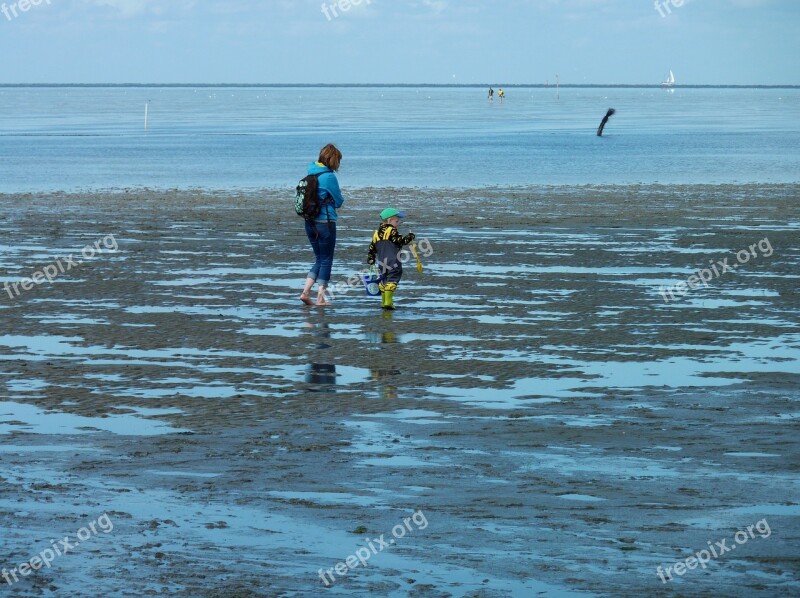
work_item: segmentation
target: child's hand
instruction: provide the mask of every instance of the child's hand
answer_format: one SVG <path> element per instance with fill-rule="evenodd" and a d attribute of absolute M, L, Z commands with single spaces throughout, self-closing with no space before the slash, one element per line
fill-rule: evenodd
<path fill-rule="evenodd" d="M 412 242 L 415 238 L 415 233 L 411 232 L 407 235 Z"/>

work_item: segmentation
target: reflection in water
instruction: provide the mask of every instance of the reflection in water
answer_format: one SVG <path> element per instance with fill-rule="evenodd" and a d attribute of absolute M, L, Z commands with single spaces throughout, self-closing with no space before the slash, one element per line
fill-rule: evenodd
<path fill-rule="evenodd" d="M 370 368 L 371 377 L 379 391 L 382 399 L 389 400 L 397 399 L 397 388 L 391 382 L 392 377 L 400 375 L 400 371 L 392 369 L 376 369 Z M 370 343 L 375 345 L 392 344 L 399 343 L 401 335 L 396 334 L 393 330 L 385 330 L 381 331 L 367 332 L 367 339 Z M 391 324 L 394 311 L 382 311 L 382 318 L 386 324 Z"/>
<path fill-rule="evenodd" d="M 372 344 L 393 344 L 399 341 L 398 335 L 394 331 L 389 331 L 379 332 L 375 331 L 373 332 L 368 332 L 366 335 L 368 341 Z"/>
<path fill-rule="evenodd" d="M 306 327 L 309 329 L 312 336 L 323 339 L 330 339 L 331 335 L 330 327 L 328 322 L 315 322 L 310 319 L 306 321 Z M 321 341 L 314 346 L 318 349 L 326 349 L 331 347 L 331 345 Z"/>
<path fill-rule="evenodd" d="M 335 386 L 337 376 L 335 364 L 315 363 L 311 363 L 307 368 L 305 380 L 308 384 L 327 386 Z M 328 322 L 315 322 L 309 319 L 307 322 L 307 326 L 310 330 L 312 336 L 322 339 L 330 339 L 331 335 L 330 327 Z M 314 345 L 317 350 L 322 350 L 330 348 L 329 343 L 321 342 Z"/>
<path fill-rule="evenodd" d="M 323 364 L 313 363 L 308 366 L 306 374 L 306 382 L 310 384 L 321 385 L 336 385 L 336 368 L 335 364 Z"/>
<path fill-rule="evenodd" d="M 397 387 L 392 384 L 392 377 L 399 376 L 400 370 L 372 369 L 370 370 L 372 378 L 377 384 L 382 399 L 389 400 L 397 399 Z"/>
<path fill-rule="evenodd" d="M 381 332 L 376 331 L 368 332 L 366 335 L 367 340 L 372 344 L 391 344 L 399 342 L 400 336 L 395 333 L 394 330 L 385 330 Z M 387 311 L 382 311 L 383 320 L 388 323 L 392 322 L 393 311 Z"/>

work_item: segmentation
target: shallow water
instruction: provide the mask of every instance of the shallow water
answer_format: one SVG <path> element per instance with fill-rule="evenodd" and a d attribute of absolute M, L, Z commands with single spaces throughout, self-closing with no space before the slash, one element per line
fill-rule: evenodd
<path fill-rule="evenodd" d="M 61 412 L 47 411 L 28 405 L 10 402 L 0 402 L 0 418 L 11 418 L 14 424 L 0 423 L 0 434 L 21 431 L 38 434 L 84 434 L 94 431 L 105 431 L 121 435 L 134 436 L 173 434 L 187 431 L 153 420 L 125 415 L 110 415 L 106 417 L 85 417 Z"/>
<path fill-rule="evenodd" d="M 430 524 L 326 592 L 336 595 L 457 595 L 621 595 L 658 593 L 657 568 L 766 516 L 776 533 L 668 590 L 683 594 L 792 595 L 799 587 L 791 575 L 798 534 L 796 433 L 800 342 L 793 273 L 800 261 L 793 229 L 795 188 L 752 189 L 734 206 L 735 189 L 622 189 L 600 200 L 596 190 L 542 192 L 536 216 L 508 215 L 506 192 L 452 192 L 465 208 L 455 217 L 441 212 L 438 192 L 416 199 L 434 248 L 422 275 L 408 268 L 397 296 L 398 311 L 385 312 L 360 289 L 339 293 L 332 308 L 307 308 L 296 299 L 311 255 L 295 220 L 266 224 L 250 217 L 266 200 L 177 196 L 58 198 L 83 217 L 66 221 L 49 199 L 27 199 L 33 217 L 7 228 L 9 248 L 35 238 L 38 251 L 1 253 L 13 277 L 31 271 L 29 257 L 65 247 L 103 227 L 143 231 L 113 259 L 97 261 L 70 284 L 46 286 L 0 306 L 0 389 L 10 406 L 0 410 L 3 449 L 0 512 L 11 562 L 22 562 L 52 530 L 69 534 L 102 509 L 111 511 L 116 533 L 43 574 L 40 581 L 77 594 L 85 586 L 109 596 L 129 591 L 192 595 L 215 590 L 243 595 L 320 593 L 319 568 L 333 566 L 364 542 L 358 528 L 377 538 L 416 508 L 429 514 Z M 764 237 L 707 225 L 733 213 L 743 219 L 768 218 L 775 255 L 666 305 L 657 286 L 673 284 L 700 265 Z M 355 231 L 367 231 L 379 199 L 365 192 L 353 201 L 336 276 L 362 268 L 364 244 Z M 7 201 L 7 214 L 16 214 L 20 198 Z M 437 236 L 441 224 L 460 231 Z M 169 245 L 159 244 L 168 227 Z"/>
<path fill-rule="evenodd" d="M 324 140 L 335 140 L 345 155 L 340 178 L 345 186 L 469 187 L 498 185 L 777 182 L 797 182 L 800 167 L 800 89 L 675 89 L 671 94 L 658 89 L 562 89 L 559 101 L 553 89 L 509 88 L 506 105 L 488 105 L 483 88 L 127 88 L 0 88 L 0 191 L 67 190 L 132 187 L 169 188 L 293 188 Z M 601 139 L 594 132 L 608 106 L 618 109 Z M 150 129 L 143 131 L 144 102 L 149 101 Z M 170 230 L 183 231 L 190 225 L 174 223 Z"/>

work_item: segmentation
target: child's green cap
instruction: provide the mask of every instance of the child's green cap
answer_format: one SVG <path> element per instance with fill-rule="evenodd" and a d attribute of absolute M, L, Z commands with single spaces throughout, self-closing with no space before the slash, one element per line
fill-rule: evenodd
<path fill-rule="evenodd" d="M 393 208 L 386 208 L 380 213 L 380 217 L 382 220 L 386 220 L 392 217 L 396 216 L 402 219 L 406 217 L 406 213 L 402 213 L 397 210 Z"/>

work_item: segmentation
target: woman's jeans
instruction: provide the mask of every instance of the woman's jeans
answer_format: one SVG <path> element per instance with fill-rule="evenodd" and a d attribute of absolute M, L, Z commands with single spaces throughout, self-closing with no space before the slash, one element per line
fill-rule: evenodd
<path fill-rule="evenodd" d="M 330 281 L 337 234 L 336 221 L 321 221 L 313 222 L 305 221 L 305 227 L 306 233 L 313 249 L 315 257 L 315 262 L 308 274 L 308 277 L 318 282 L 320 286 L 327 286 Z"/>

